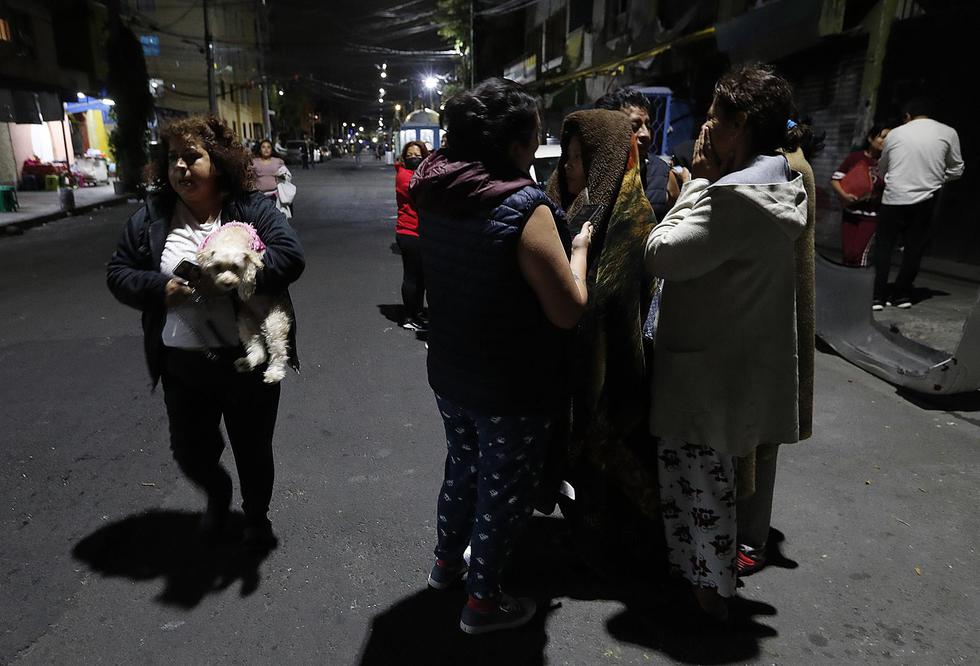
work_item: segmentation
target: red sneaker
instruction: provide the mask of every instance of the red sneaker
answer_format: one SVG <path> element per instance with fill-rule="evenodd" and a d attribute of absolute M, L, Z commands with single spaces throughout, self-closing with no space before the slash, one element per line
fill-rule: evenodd
<path fill-rule="evenodd" d="M 765 550 L 760 548 L 754 549 L 739 544 L 736 559 L 736 564 L 738 572 L 738 576 L 743 577 L 756 573 L 765 567 L 766 563 Z"/>

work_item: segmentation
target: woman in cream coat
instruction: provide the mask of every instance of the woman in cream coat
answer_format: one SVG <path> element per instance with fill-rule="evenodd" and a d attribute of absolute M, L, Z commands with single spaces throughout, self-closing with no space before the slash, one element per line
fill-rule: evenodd
<path fill-rule="evenodd" d="M 775 151 L 782 146 L 793 107 L 790 85 L 767 67 L 753 66 L 735 68 L 715 84 L 714 100 L 695 147 L 692 180 L 685 185 L 675 206 L 648 236 L 645 259 L 650 274 L 665 279 L 655 342 L 651 432 L 657 439 L 662 509 L 671 568 L 691 585 L 701 609 L 718 620 L 728 617 L 725 599 L 735 594 L 736 570 L 735 460 L 763 443 L 796 441 L 799 435 L 794 252 L 794 242 L 806 226 L 807 202 L 802 180 Z"/>

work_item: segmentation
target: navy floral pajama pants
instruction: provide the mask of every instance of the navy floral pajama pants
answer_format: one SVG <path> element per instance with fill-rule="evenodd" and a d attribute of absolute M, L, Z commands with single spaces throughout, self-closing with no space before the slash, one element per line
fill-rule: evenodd
<path fill-rule="evenodd" d="M 513 547 L 515 537 L 526 524 L 533 510 L 533 501 L 550 437 L 551 419 L 546 416 L 493 416 L 458 407 L 436 394 L 437 404 L 444 421 L 448 450 L 445 465 L 445 474 L 437 505 L 438 515 L 436 557 L 451 565 L 461 561 L 467 545 L 471 546 L 470 567 L 466 583 L 467 592 L 476 599 L 494 599 L 500 595 L 500 575 Z"/>

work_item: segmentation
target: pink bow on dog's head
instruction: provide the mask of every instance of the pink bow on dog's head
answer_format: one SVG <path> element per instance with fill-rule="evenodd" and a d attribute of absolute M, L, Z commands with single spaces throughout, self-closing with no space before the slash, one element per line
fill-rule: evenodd
<path fill-rule="evenodd" d="M 234 221 L 222 225 L 208 235 L 201 244 L 199 249 L 205 249 L 209 242 L 218 232 L 227 227 L 239 227 L 248 231 L 250 239 L 250 248 L 254 251 L 262 253 L 266 250 L 266 246 L 257 233 L 254 227 L 250 224 Z"/>

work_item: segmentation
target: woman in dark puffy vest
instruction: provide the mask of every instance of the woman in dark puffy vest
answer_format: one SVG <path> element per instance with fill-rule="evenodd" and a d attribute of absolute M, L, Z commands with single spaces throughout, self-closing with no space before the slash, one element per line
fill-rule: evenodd
<path fill-rule="evenodd" d="M 552 419 L 564 389 L 566 331 L 576 326 L 588 299 L 583 278 L 592 230 L 589 224 L 571 241 L 561 213 L 528 175 L 538 143 L 540 123 L 535 99 L 516 83 L 496 77 L 447 101 L 448 146 L 431 155 L 416 171 L 410 190 L 420 216 L 422 254 L 430 315 L 428 374 L 446 430 L 448 447 L 444 480 L 438 501 L 436 561 L 428 585 L 444 590 L 468 570 L 462 554 L 469 544 L 472 548 L 466 583 L 469 599 L 461 614 L 460 627 L 468 633 L 481 633 L 523 625 L 533 617 L 536 608 L 532 599 L 515 599 L 501 592 L 499 578 L 516 536 L 531 514 L 533 496 L 547 448 Z"/>

